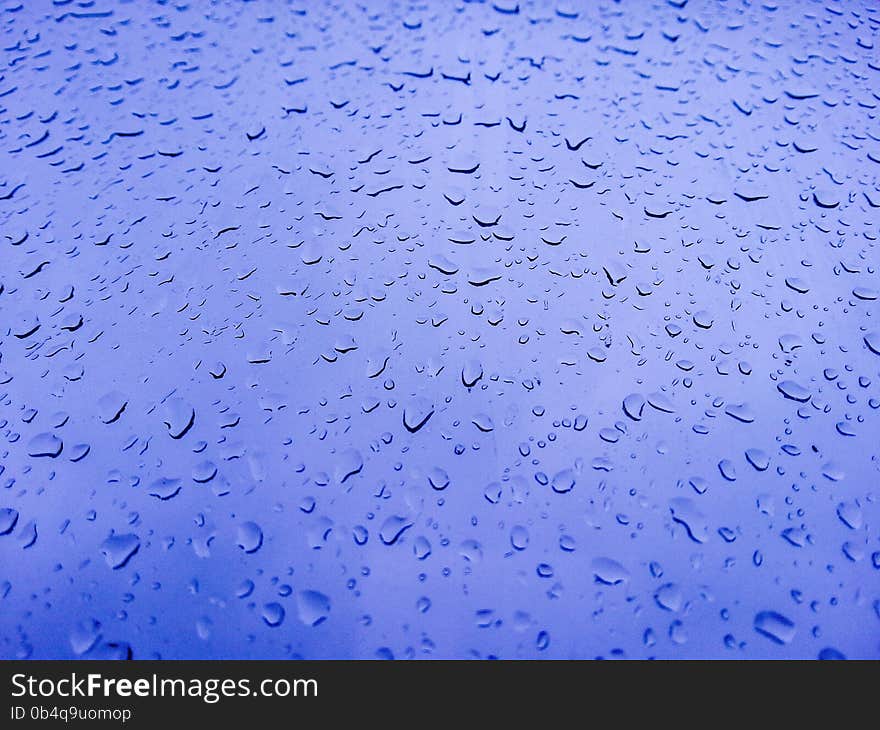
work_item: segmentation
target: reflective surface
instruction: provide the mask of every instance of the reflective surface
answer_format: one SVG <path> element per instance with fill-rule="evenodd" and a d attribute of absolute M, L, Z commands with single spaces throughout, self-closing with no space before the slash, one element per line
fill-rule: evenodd
<path fill-rule="evenodd" d="M 858 3 L 429 3 L 205 3 L 12 2 L 2 8 L 3 63 L 0 90 L 0 657 L 325 658 L 880 658 L 880 533 L 877 528 L 880 361 L 877 256 L 880 160 L 880 14 Z"/>

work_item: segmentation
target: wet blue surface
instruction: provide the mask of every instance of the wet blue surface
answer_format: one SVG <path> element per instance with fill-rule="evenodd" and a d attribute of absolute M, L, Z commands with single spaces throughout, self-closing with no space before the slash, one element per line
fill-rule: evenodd
<path fill-rule="evenodd" d="M 880 330 L 876 244 L 880 205 L 880 10 L 857 2 L 751 3 L 293 3 L 9 2 L 0 7 L 0 572 L 0 657 L 177 658 L 381 657 L 880 658 L 880 413 Z"/>

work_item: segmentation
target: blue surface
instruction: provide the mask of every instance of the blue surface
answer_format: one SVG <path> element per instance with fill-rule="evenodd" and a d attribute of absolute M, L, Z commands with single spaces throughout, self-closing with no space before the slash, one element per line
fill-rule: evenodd
<path fill-rule="evenodd" d="M 173 658 L 880 658 L 880 332 L 876 243 L 880 216 L 880 10 L 857 2 L 397 3 L 11 2 L 0 8 L 0 590 L 0 657 Z"/>

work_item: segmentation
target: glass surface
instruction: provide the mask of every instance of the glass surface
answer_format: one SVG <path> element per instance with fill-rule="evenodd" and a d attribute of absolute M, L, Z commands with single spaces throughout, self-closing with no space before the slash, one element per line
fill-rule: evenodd
<path fill-rule="evenodd" d="M 877 242 L 880 201 L 880 16 L 876 5 L 847 2 L 300 2 L 95 2 L 7 0 L 0 11 L 0 650 L 2 658 L 880 658 L 880 321 Z"/>

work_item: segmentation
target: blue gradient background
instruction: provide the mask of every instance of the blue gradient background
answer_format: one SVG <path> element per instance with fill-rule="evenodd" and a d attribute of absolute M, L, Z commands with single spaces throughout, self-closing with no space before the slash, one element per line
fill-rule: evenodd
<path fill-rule="evenodd" d="M 880 381 L 877 256 L 880 163 L 878 9 L 863 3 L 616 2 L 555 4 L 540 2 L 10 2 L 0 6 L 0 636 L 2 658 L 880 658 L 880 533 L 877 526 Z"/>

